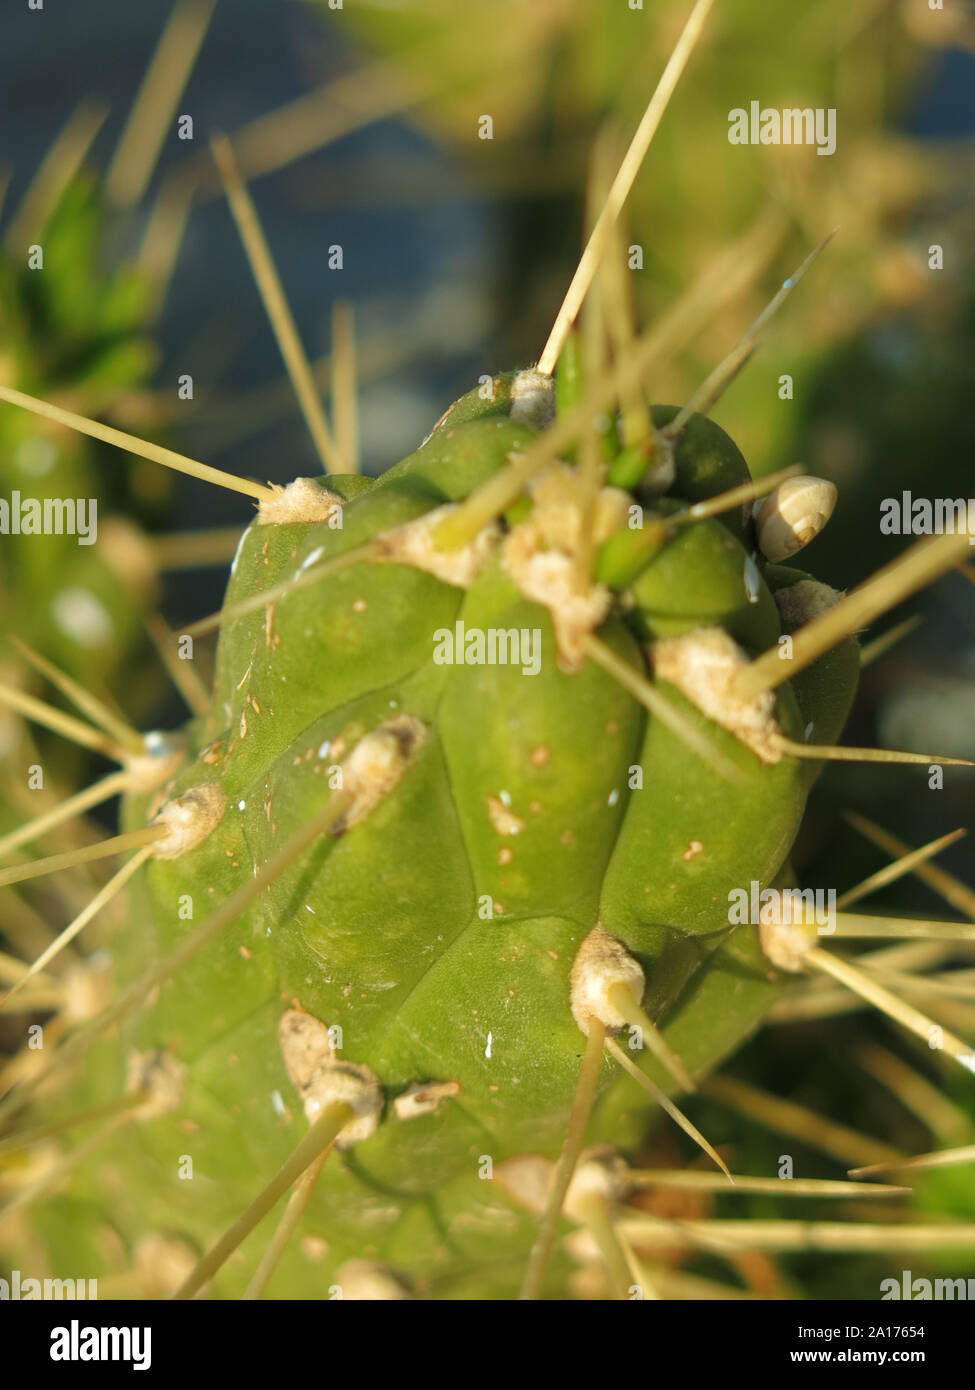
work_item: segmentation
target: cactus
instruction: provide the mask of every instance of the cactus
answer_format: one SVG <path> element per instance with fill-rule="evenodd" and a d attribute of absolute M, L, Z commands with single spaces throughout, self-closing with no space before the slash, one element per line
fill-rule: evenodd
<path fill-rule="evenodd" d="M 43 1000 L 47 966 L 124 890 L 130 925 L 112 938 L 114 995 L 73 1002 L 56 1041 L 10 1065 L 0 1157 L 11 1190 L 0 1227 L 15 1248 L 42 1247 L 52 1268 L 103 1271 L 126 1294 L 372 1298 L 565 1295 L 577 1260 L 601 1293 L 628 1298 L 655 1287 L 644 1262 L 663 1232 L 633 1198 L 654 1178 L 640 1163 L 647 1128 L 662 1109 L 727 1177 L 726 1160 L 677 1103 L 752 1035 L 798 973 L 822 972 L 860 990 L 916 1033 L 928 1026 L 844 956 L 822 948 L 815 919 L 735 916 L 736 893 L 770 904 L 795 882 L 789 860 L 812 784 L 827 758 L 869 759 L 870 751 L 837 747 L 860 676 L 859 628 L 966 554 L 966 536 L 943 537 L 844 599 L 815 576 L 784 565 L 827 521 L 836 489 L 793 468 L 755 482 L 737 445 L 698 408 L 732 377 L 760 322 L 686 406 L 649 405 L 642 386 L 658 354 L 678 350 L 693 316 L 690 297 L 662 343 L 652 330 L 612 363 L 601 359 L 586 306 L 578 338 L 561 314 L 537 366 L 488 377 L 447 410 L 420 446 L 376 479 L 340 473 L 278 487 L 245 484 L 259 505 L 238 546 L 221 612 L 178 638 L 184 659 L 207 626 L 220 630 L 209 706 L 176 733 L 138 738 L 92 700 L 83 713 L 106 728 L 102 747 L 121 763 L 121 830 L 103 845 L 0 871 L 0 888 L 117 852 L 133 856 L 28 969 L 13 969 L 11 992 Z M 287 1203 L 260 1259 L 231 1257 L 289 1191 Z M 584 300 L 606 249 L 596 227 L 567 300 Z M 973 1051 L 946 1031 L 943 1051 L 971 1071 Z M 243 195 L 226 147 L 218 156 L 237 212 Z M 843 1196 L 852 1185 L 808 1182 L 798 1193 Z M 877 760 L 929 763 L 935 755 L 882 753 Z M 762 1193 L 767 1177 L 743 1178 L 738 1187 Z"/>

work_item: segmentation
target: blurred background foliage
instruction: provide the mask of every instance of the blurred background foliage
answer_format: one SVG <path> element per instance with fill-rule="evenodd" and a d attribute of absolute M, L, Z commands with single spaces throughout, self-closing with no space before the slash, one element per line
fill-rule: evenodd
<path fill-rule="evenodd" d="M 108 105 L 85 166 L 46 224 L 44 277 L 23 269 L 22 248 L 7 246 L 0 261 L 0 375 L 5 382 L 144 434 L 230 471 L 276 481 L 319 471 L 226 208 L 203 173 L 170 275 L 136 270 L 163 193 L 192 165 L 202 171 L 209 132 L 240 129 L 330 83 L 349 132 L 321 149 L 317 114 L 296 108 L 289 127 L 307 152 L 253 178 L 252 191 L 304 340 L 328 389 L 331 309 L 338 299 L 355 304 L 365 469 L 377 473 L 411 450 L 448 403 L 485 373 L 537 358 L 580 251 L 594 144 L 624 147 L 691 6 L 595 0 L 351 0 L 220 0 L 179 109 L 194 115 L 194 145 L 168 135 L 148 193 L 132 208 L 111 207 L 95 176 L 108 165 L 136 88 L 172 7 L 170 0 L 95 0 L 65 8 L 4 13 L 0 78 L 0 166 L 7 168 L 6 225 L 46 152 L 84 98 Z M 813 544 L 808 567 L 842 588 L 859 582 L 910 542 L 879 533 L 879 502 L 906 488 L 921 496 L 972 496 L 975 300 L 972 260 L 975 18 L 961 2 L 933 12 L 923 0 L 719 0 L 626 208 L 624 244 L 641 246 L 644 266 L 631 274 L 639 324 L 644 328 L 771 203 L 782 211 L 783 233 L 775 260 L 758 284 L 649 385 L 656 400 L 682 401 L 737 339 L 784 277 L 833 226 L 840 230 L 714 412 L 759 474 L 799 459 L 840 487 L 834 520 Z M 171 627 L 218 606 L 226 568 L 160 575 L 130 523 L 153 532 L 246 521 L 247 501 L 133 461 L 1 407 L 0 467 L 3 489 L 99 496 L 101 540 L 93 553 L 68 541 L 42 563 L 2 542 L 0 621 L 140 717 L 168 725 L 184 716 L 143 636 L 142 619 L 160 594 Z M 971 1140 L 975 1119 L 970 1086 L 927 1050 L 858 1012 L 763 1033 L 732 1065 L 733 1073 L 912 1151 Z M 847 740 L 975 757 L 975 593 L 970 565 L 876 624 L 871 636 L 914 612 L 919 625 L 867 670 Z M 972 774 L 947 768 L 944 791 L 929 791 L 924 770 L 835 766 L 822 777 L 795 857 L 801 881 L 843 889 L 885 862 L 837 814 L 858 809 L 915 846 L 959 825 L 975 830 Z M 836 107 L 837 151 L 728 144 L 728 112 L 755 99 L 764 107 Z M 812 1257 L 793 1265 L 757 1260 L 745 1280 L 768 1291 L 871 1298 L 883 1260 Z M 788 1143 L 704 1100 L 698 1120 L 714 1142 L 732 1142 L 739 1171 L 772 1172 Z M 917 1206 L 975 1221 L 975 1186 L 965 1168 L 926 1178 Z M 112 619 L 112 640 L 88 648 L 58 616 L 66 590 L 91 594 Z M 949 911 L 922 883 L 910 878 L 868 901 L 867 910 L 935 917 Z M 920 1109 L 875 1064 L 878 1045 L 943 1090 L 943 1110 Z M 836 1176 L 836 1163 L 795 1145 L 802 1174 Z M 963 840 L 939 861 L 972 883 L 971 853 Z M 66 780 L 81 770 L 41 734 L 41 745 Z M 23 727 L 7 721 L 5 750 L 20 767 Z M 0 655 L 3 679 L 23 679 L 23 662 Z M 957 1003 L 956 1026 L 972 1028 L 975 1009 Z M 330 244 L 343 245 L 343 270 L 327 269 Z M 193 376 L 194 400 L 178 400 L 177 379 Z M 658 1138 L 647 1157 L 668 1162 L 668 1138 Z M 928 1263 L 945 1276 L 960 1263 L 947 1255 Z M 778 1214 L 774 1202 L 754 1199 L 752 1214 Z M 793 400 L 779 398 L 783 374 L 794 379 Z M 929 268 L 931 246 L 943 247 L 943 269 Z M 493 139 L 479 139 L 482 116 L 492 117 Z"/>

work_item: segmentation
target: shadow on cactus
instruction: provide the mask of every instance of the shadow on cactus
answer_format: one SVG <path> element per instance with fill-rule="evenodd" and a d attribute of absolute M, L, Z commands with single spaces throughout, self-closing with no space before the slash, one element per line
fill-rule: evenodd
<path fill-rule="evenodd" d="M 44 969 L 118 891 L 130 893 L 132 925 L 112 942 L 117 991 L 111 1004 L 63 1023 L 55 1047 L 29 1046 L 7 1069 L 0 1154 L 10 1194 L 0 1218 L 15 1240 L 25 1215 L 52 1268 L 98 1271 L 104 1294 L 333 1297 L 683 1296 L 663 1253 L 720 1249 L 721 1223 L 668 1222 L 640 1200 L 654 1183 L 709 1191 L 888 1200 L 905 1190 L 874 1183 L 736 1175 L 678 1102 L 754 1032 L 795 974 L 827 975 L 924 1037 L 933 1023 L 822 936 L 884 935 L 881 920 L 840 911 L 825 921 L 796 889 L 788 861 L 811 783 L 825 759 L 951 763 L 952 759 L 837 747 L 861 667 L 855 632 L 967 554 L 967 535 L 936 537 L 846 596 L 786 564 L 828 521 L 836 489 L 794 467 L 753 483 L 741 452 L 705 414 L 746 359 L 766 319 L 798 283 L 812 256 L 684 407 L 651 405 L 643 384 L 764 266 L 768 229 L 761 224 L 644 336 L 608 346 L 588 293 L 611 253 L 609 213 L 597 223 L 538 366 L 486 378 L 445 413 L 422 445 L 376 480 L 341 472 L 276 488 L 249 483 L 258 513 L 241 538 L 222 611 L 177 635 L 178 657 L 189 661 L 203 632 L 219 629 L 213 697 L 182 732 L 140 740 L 109 727 L 124 780 L 123 833 L 92 849 L 0 870 L 0 889 L 94 857 L 135 853 L 32 967 L 13 967 L 8 1003 L 50 984 Z M 643 1135 L 662 1109 L 709 1164 L 671 1172 L 639 1166 Z M 253 262 L 265 250 L 225 146 L 218 159 Z M 924 1228 L 847 1222 L 849 1250 L 887 1248 Z M 294 337 L 289 359 L 312 432 L 333 448 Z M 642 126 L 618 189 L 624 197 L 653 131 Z M 942 1028 L 941 1049 L 971 1071 L 972 1049 Z M 266 302 L 280 339 L 290 333 L 287 308 L 272 291 Z M 816 1250 L 815 1222 L 774 1237 Z M 970 1227 L 930 1238 L 970 1248 Z"/>

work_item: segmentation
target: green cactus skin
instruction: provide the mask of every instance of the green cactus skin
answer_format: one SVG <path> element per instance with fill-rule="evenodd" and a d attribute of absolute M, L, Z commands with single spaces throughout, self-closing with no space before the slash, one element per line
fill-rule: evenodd
<path fill-rule="evenodd" d="M 146 865 L 116 965 L 123 986 L 181 941 L 328 803 L 335 768 L 369 731 L 407 715 L 422 732 L 394 786 L 340 836 L 322 836 L 247 913 L 154 994 L 144 1012 L 91 1051 L 72 1106 L 118 1095 L 129 1051 L 162 1049 L 186 1068 L 182 1101 L 171 1113 L 128 1127 L 40 1217 L 56 1265 L 98 1268 L 95 1216 L 110 1193 L 111 1224 L 131 1250 L 150 1232 L 170 1232 L 201 1252 L 237 1215 L 306 1130 L 277 1040 L 281 1014 L 295 1008 L 342 1032 L 338 1058 L 371 1068 L 387 1102 L 376 1134 L 325 1164 L 301 1227 L 313 1244 L 291 1243 L 274 1276 L 270 1296 L 326 1297 L 350 1258 L 380 1261 L 416 1296 L 515 1296 L 537 1225 L 482 1170 L 523 1154 L 557 1155 L 564 1135 L 584 1041 L 569 1009 L 570 970 L 579 945 L 598 921 L 636 957 L 647 975 L 646 1006 L 692 1073 L 704 1074 L 755 1028 L 780 987 L 751 927 L 728 927 L 728 885 L 772 882 L 784 864 L 801 818 L 812 765 L 786 756 L 771 766 L 669 685 L 665 692 L 739 771 L 736 783 L 725 782 L 592 661 L 564 670 L 548 609 L 523 597 L 495 550 L 465 591 L 408 564 L 359 560 L 259 611 L 233 616 L 234 607 L 309 567 L 335 559 L 475 489 L 534 435 L 505 416 L 510 378 L 497 378 L 493 401 L 471 393 L 452 408 L 421 447 L 379 479 L 328 479 L 327 488 L 344 499 L 340 527 L 326 521 L 250 525 L 241 540 L 228 588 L 211 713 L 188 727 L 189 761 L 165 790 L 126 801 L 125 826 L 141 826 L 164 799 L 216 782 L 227 802 L 218 823 L 196 849 Z M 750 603 L 738 526 L 713 519 L 685 527 L 644 570 L 597 632 L 616 654 L 649 674 L 647 640 L 722 625 L 750 650 L 774 643 L 780 628 L 771 590 L 760 576 Z M 541 633 L 539 674 L 511 665 L 436 664 L 435 633 L 460 621 L 470 628 L 526 628 Z M 665 509 L 742 481 L 743 463 L 722 431 L 694 417 Z M 779 689 L 775 714 L 784 733 L 798 739 L 809 717 L 833 727 L 856 682 L 852 662 Z M 592 1138 L 632 1152 L 650 1115 L 645 1093 L 604 1058 Z M 393 1103 L 411 1085 L 435 1081 L 460 1087 L 432 1112 L 401 1120 Z M 253 1265 L 230 1260 L 210 1286 L 216 1296 L 240 1295 Z M 548 1293 L 565 1287 L 562 1256 L 549 1269 Z M 643 1053 L 640 1064 L 665 1089 L 673 1082 Z M 188 1155 L 194 1178 L 178 1177 Z"/>

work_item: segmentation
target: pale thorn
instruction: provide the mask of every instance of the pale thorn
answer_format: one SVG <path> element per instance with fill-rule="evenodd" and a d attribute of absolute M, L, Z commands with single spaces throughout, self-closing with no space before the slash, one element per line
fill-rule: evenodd
<path fill-rule="evenodd" d="M 934 754 L 876 748 L 865 748 L 840 745 L 817 745 L 804 743 L 787 737 L 779 732 L 772 732 L 772 742 L 782 753 L 796 758 L 817 761 L 834 761 L 929 766 L 933 764 L 969 767 L 975 765 L 969 760 Z"/>
<path fill-rule="evenodd" d="M 521 1300 L 533 1301 L 539 1297 L 546 1269 L 556 1237 L 565 1197 L 584 1144 L 586 1130 L 596 1095 L 606 1029 L 594 1018 L 589 1025 L 585 1050 L 560 1156 L 552 1172 L 544 1209 L 519 1296 Z"/>
<path fill-rule="evenodd" d="M 776 211 L 764 213 L 728 252 L 715 261 L 633 346 L 629 353 L 589 386 L 583 399 L 571 410 L 561 416 L 505 468 L 478 487 L 438 529 L 436 543 L 445 550 L 464 544 L 484 525 L 498 517 L 520 496 L 525 486 L 593 426 L 593 421 L 626 394 L 641 387 L 648 373 L 692 341 L 712 317 L 751 282 L 781 234 L 781 219 Z"/>
<path fill-rule="evenodd" d="M 939 995 L 952 999 L 974 1001 L 975 997 L 975 973 L 961 970 L 947 971 L 936 976 L 920 975 L 877 967 L 872 972 L 878 980 L 904 994 L 915 993 L 921 995 Z"/>
<path fill-rule="evenodd" d="M 133 105 L 105 177 L 104 186 L 106 200 L 117 208 L 130 208 L 140 201 L 152 176 L 165 138 L 196 60 L 216 4 L 216 0 L 179 0 L 170 13 Z"/>
<path fill-rule="evenodd" d="M 709 1156 L 725 1175 L 729 1182 L 733 1182 L 732 1175 L 721 1155 L 689 1119 L 651 1079 L 640 1069 L 615 1040 L 607 1038 L 604 1045 L 607 1051 L 637 1084 L 641 1086 L 685 1133 Z"/>
<path fill-rule="evenodd" d="M 798 630 L 793 638 L 791 656 L 784 660 L 778 643 L 735 674 L 735 689 L 741 697 L 751 697 L 772 689 L 790 679 L 825 653 L 952 567 L 969 546 L 967 533 L 925 537 L 862 584 L 848 593 L 831 608 Z"/>
<path fill-rule="evenodd" d="M 28 863 L 0 870 L 0 887 L 30 880 L 83 864 L 93 862 L 125 852 L 130 849 L 141 849 L 159 840 L 165 832 L 160 827 L 150 826 L 145 829 L 129 832 Z"/>
<path fill-rule="evenodd" d="M 673 1051 L 662 1032 L 645 1011 L 639 1001 L 620 983 L 613 983 L 608 990 L 608 999 L 625 1019 L 631 1030 L 638 1029 L 641 1041 L 684 1091 L 693 1093 L 696 1089 L 694 1081 L 678 1055 Z"/>
<path fill-rule="evenodd" d="M 210 692 L 195 666 L 194 662 L 181 659 L 177 642 L 177 635 L 170 631 L 164 620 L 151 614 L 145 621 L 146 629 L 158 653 L 162 663 L 191 714 L 198 716 L 206 715 L 210 708 L 211 701 Z"/>
<path fill-rule="evenodd" d="M 936 1084 L 889 1049 L 869 1042 L 857 1047 L 854 1056 L 855 1063 L 890 1093 L 904 1109 L 916 1117 L 929 1133 L 945 1145 L 959 1143 L 970 1138 L 972 1131 L 970 1113 L 961 1105 L 957 1104 Z M 875 969 L 884 981 L 891 983 L 890 976 Z M 865 964 L 861 955 L 857 964 Z"/>
<path fill-rule="evenodd" d="M 593 229 L 538 362 L 538 372 L 552 376 L 572 325 L 578 315 L 609 242 L 611 232 L 627 198 L 679 80 L 703 29 L 714 0 L 697 0 L 664 70 L 610 188 L 604 207 Z"/>
<path fill-rule="evenodd" d="M 238 228 L 251 269 L 308 429 L 325 471 L 341 472 L 341 465 L 310 366 L 254 206 L 239 170 L 230 141 L 223 135 L 211 137 L 211 150 L 222 179 L 228 203 Z"/>
<path fill-rule="evenodd" d="M 360 439 L 358 393 L 358 373 L 354 307 L 350 301 L 336 301 L 333 306 L 332 319 L 333 366 L 332 375 L 333 429 L 337 454 L 343 473 L 356 474 L 360 472 Z"/>
<path fill-rule="evenodd" d="M 766 1092 L 736 1078 L 714 1075 L 703 1082 L 701 1088 L 703 1092 L 753 1121 L 775 1132 L 797 1140 L 843 1163 L 888 1162 L 899 1160 L 903 1155 L 893 1146 L 851 1129 L 790 1100 Z"/>
<path fill-rule="evenodd" d="M 296 592 L 319 583 L 322 579 L 353 565 L 383 558 L 381 547 L 375 542 L 367 542 L 350 551 L 312 566 L 263 592 L 233 605 L 227 605 L 181 630 L 181 635 L 195 637 L 262 610 Z"/>
<path fill-rule="evenodd" d="M 939 837 L 918 849 L 904 853 L 896 860 L 865 879 L 836 898 L 835 907 L 841 909 L 873 893 L 915 870 L 922 864 L 968 834 L 964 826 L 956 830 Z"/>
<path fill-rule="evenodd" d="M 692 751 L 710 766 L 721 779 L 732 784 L 741 783 L 741 774 L 733 762 L 717 749 L 695 723 L 638 670 L 592 633 L 585 641 L 586 656 L 615 678 L 617 683 L 627 690 L 668 728 Z"/>
<path fill-rule="evenodd" d="M 25 658 L 35 669 L 67 696 L 82 714 L 132 755 L 139 756 L 145 752 L 143 739 L 133 728 L 103 701 L 94 695 L 15 635 L 11 634 L 10 639 Z"/>
<path fill-rule="evenodd" d="M 888 1253 L 975 1249 L 975 1224 L 934 1222 L 928 1224 L 884 1223 L 713 1218 L 672 1222 L 643 1213 L 621 1216 L 619 1231 L 640 1250 L 679 1251 L 701 1249 L 724 1255 L 756 1250 L 772 1253 L 809 1252 Z M 573 1254 L 587 1249 L 587 1243 L 573 1239 L 571 1243 Z"/>
<path fill-rule="evenodd" d="M 136 1088 L 128 1091 L 121 1096 L 51 1122 L 18 1132 L 0 1139 L 0 1154 L 29 1148 L 69 1131 L 100 1120 L 106 1120 L 118 1115 L 136 1110 L 143 1106 L 149 1097 L 149 1091 Z"/>
<path fill-rule="evenodd" d="M 575 1172 L 566 1195 L 564 1209 L 567 1216 L 586 1228 L 598 1245 L 606 1270 L 612 1292 L 617 1299 L 626 1299 L 631 1275 L 623 1249 L 616 1235 L 613 1215 L 616 1202 L 622 1190 L 620 1174 L 614 1171 L 611 1161 L 601 1161 L 591 1158 L 581 1162 Z"/>
<path fill-rule="evenodd" d="M 153 443 L 64 409 L 6 386 L 0 386 L 0 399 L 29 411 L 37 415 L 151 461 L 201 480 L 259 500 L 272 495 L 270 488 L 246 479 L 239 478 Z"/>
<path fill-rule="evenodd" d="M 709 375 L 672 420 L 658 431 L 660 441 L 672 445 L 694 414 L 707 415 L 727 388 L 748 363 L 758 348 L 755 343 L 739 343 L 732 351 Z"/>
<path fill-rule="evenodd" d="M 153 844 L 148 844 L 142 848 L 96 893 L 88 904 L 38 956 L 15 984 L 0 1000 L 0 1006 L 17 994 L 23 986 L 47 966 L 122 889 L 153 853 Z"/>
<path fill-rule="evenodd" d="M 914 1170 L 921 1170 L 956 1165 L 975 1161 L 975 1144 L 951 1149 L 935 1151 L 887 1163 L 877 1163 L 849 1170 L 850 1177 L 872 1177 L 877 1174 L 889 1172 L 897 1174 Z"/>
<path fill-rule="evenodd" d="M 16 983 L 28 967 L 22 960 L 6 952 L 0 951 L 0 979 L 5 983 Z M 51 977 L 46 977 L 42 980 L 38 980 L 38 984 L 54 989 L 57 982 Z"/>
<path fill-rule="evenodd" d="M 99 104 L 84 102 L 78 106 L 46 153 L 20 204 L 10 222 L 5 238 L 5 245 L 12 255 L 20 257 L 31 243 L 42 242 L 45 227 L 66 189 L 72 183 L 108 113 L 107 107 Z"/>
<path fill-rule="evenodd" d="M 929 939 L 937 941 L 975 941 L 975 922 L 958 923 L 945 921 L 838 912 L 835 918 L 835 937 L 840 938 L 886 938 Z"/>
<path fill-rule="evenodd" d="M 669 424 L 662 429 L 661 436 L 671 440 L 678 437 L 693 413 L 707 414 L 737 374 L 750 359 L 756 349 L 761 331 L 835 235 L 839 228 L 835 228 L 824 237 L 780 288 L 724 359 L 713 371 Z"/>
<path fill-rule="evenodd" d="M 899 1197 L 910 1193 L 910 1187 L 878 1184 L 867 1187 L 860 1183 L 842 1180 L 767 1177 L 732 1174 L 733 1188 L 729 1186 L 726 1178 L 715 1173 L 685 1169 L 681 1170 L 635 1169 L 626 1171 L 626 1185 L 629 1190 L 645 1190 L 659 1187 L 742 1195 L 770 1195 L 801 1198 L 820 1197 L 827 1199 L 851 1199 Z"/>
<path fill-rule="evenodd" d="M 850 961 L 830 954 L 815 945 L 805 956 L 805 965 L 831 975 L 894 1020 L 914 1033 L 930 1045 L 932 1039 L 938 1039 L 937 1050 L 943 1051 L 975 1076 L 975 1051 L 952 1033 L 894 995 Z"/>
<path fill-rule="evenodd" d="M 924 620 L 922 614 L 914 614 L 862 646 L 860 652 L 860 660 L 861 670 L 866 668 L 918 628 Z"/>
<path fill-rule="evenodd" d="M 179 532 L 171 532 L 146 538 L 154 568 L 163 571 L 223 566 L 231 562 L 239 544 L 242 529 L 239 525 Z"/>
<path fill-rule="evenodd" d="M 937 865 L 922 862 L 914 865 L 913 871 L 918 878 L 960 913 L 971 920 L 975 919 L 975 892 L 964 883 Z M 842 814 L 849 824 L 862 835 L 889 853 L 897 855 L 905 855 L 911 852 L 910 846 L 857 812 L 847 811 Z"/>
<path fill-rule="evenodd" d="M 119 762 L 124 761 L 124 750 L 112 739 L 102 731 L 14 687 L 0 684 L 0 702 L 32 721 L 50 729 L 80 746 L 89 748 Z"/>
<path fill-rule="evenodd" d="M 207 1284 L 246 1237 L 273 1207 L 280 1198 L 322 1154 L 330 1150 L 345 1127 L 354 1117 L 354 1112 L 348 1103 L 338 1101 L 325 1105 L 304 1137 L 278 1172 L 241 1215 L 201 1259 L 173 1296 L 174 1300 L 188 1300 Z"/>
<path fill-rule="evenodd" d="M 790 465 L 758 479 L 754 479 L 699 502 L 669 516 L 667 520 L 670 525 L 691 523 L 732 510 L 740 504 L 753 501 L 776 488 L 786 480 L 798 477 L 801 473 L 801 464 Z"/>
<path fill-rule="evenodd" d="M 0 838 L 0 857 L 43 835 L 49 830 L 109 800 L 128 788 L 130 781 L 128 772 L 124 770 L 111 773 L 99 781 L 68 798 L 15 830 Z"/>

